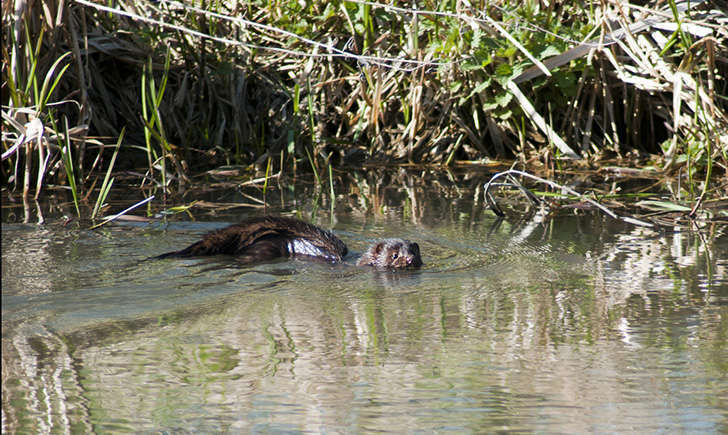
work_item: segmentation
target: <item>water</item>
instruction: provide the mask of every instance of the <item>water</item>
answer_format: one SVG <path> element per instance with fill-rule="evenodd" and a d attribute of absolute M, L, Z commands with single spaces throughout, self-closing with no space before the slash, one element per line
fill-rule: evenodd
<path fill-rule="evenodd" d="M 147 257 L 183 247 L 206 232 L 261 212 L 244 209 L 204 218 L 208 221 L 113 225 L 93 231 L 62 225 L 51 217 L 45 225 L 12 223 L 5 212 L 2 230 L 2 432 L 376 432 L 703 432 L 728 433 L 728 238 L 726 227 L 712 226 L 702 233 L 657 231 L 618 224 L 603 216 L 558 217 L 540 224 L 530 220 L 500 222 L 465 199 L 448 206 L 432 195 L 419 214 L 391 204 L 381 216 L 338 210 L 333 224 L 322 211 L 316 223 L 333 229 L 357 253 L 376 237 L 403 236 L 419 242 L 425 264 L 421 271 L 394 273 L 354 267 L 353 260 L 337 265 L 297 260 L 242 266 L 227 258 L 144 261 Z"/>

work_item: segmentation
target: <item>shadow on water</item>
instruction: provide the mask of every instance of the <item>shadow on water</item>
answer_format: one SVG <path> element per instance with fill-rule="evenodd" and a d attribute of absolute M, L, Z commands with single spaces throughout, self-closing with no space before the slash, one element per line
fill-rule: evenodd
<path fill-rule="evenodd" d="M 296 260 L 242 266 L 229 257 L 143 261 L 149 257 L 188 245 L 206 232 L 260 212 L 246 210 L 217 215 L 212 223 L 119 224 L 92 231 L 69 228 L 50 222 L 43 226 L 4 222 L 2 229 L 2 291 L 3 432 L 31 432 L 67 429 L 73 432 L 181 431 L 188 432 L 291 431 L 329 432 L 496 431 L 612 432 L 669 430 L 723 432 L 728 431 L 728 243 L 725 227 L 713 227 L 704 243 L 693 232 L 667 232 L 621 225 L 597 215 L 558 217 L 538 223 L 531 219 L 498 221 L 474 202 L 477 195 L 449 195 L 419 187 L 415 196 L 393 188 L 374 205 L 381 215 L 362 213 L 343 198 L 334 219 L 315 221 L 334 230 L 354 252 L 342 265 Z M 400 236 L 419 242 L 425 264 L 419 271 L 382 272 L 354 266 L 356 254 L 378 237 Z M 282 211 L 311 208 L 284 198 Z"/>

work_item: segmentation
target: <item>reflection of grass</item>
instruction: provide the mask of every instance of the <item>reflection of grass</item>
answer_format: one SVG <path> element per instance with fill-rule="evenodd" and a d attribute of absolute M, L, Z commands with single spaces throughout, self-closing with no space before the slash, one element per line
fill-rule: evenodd
<path fill-rule="evenodd" d="M 123 291 L 127 297 L 109 297 L 109 302 L 142 309 L 127 314 L 128 320 L 91 321 L 83 316 L 66 316 L 71 320 L 60 333 L 67 347 L 43 345 L 56 339 L 46 334 L 31 347 L 38 351 L 38 376 L 28 377 L 21 358 L 11 352 L 8 369 L 11 398 L 23 397 L 16 386 L 40 394 L 54 370 L 65 366 L 70 386 L 74 374 L 84 388 L 67 389 L 72 401 L 79 396 L 93 412 L 91 420 L 100 427 L 134 417 L 153 427 L 178 427 L 181 412 L 190 420 L 200 411 L 198 431 L 229 421 L 240 422 L 240 415 L 266 422 L 281 403 L 284 410 L 273 418 L 301 419 L 299 409 L 310 399 L 331 410 L 341 402 L 345 412 L 367 411 L 379 419 L 403 403 L 421 417 L 423 408 L 461 406 L 482 425 L 482 414 L 544 405 L 543 393 L 555 391 L 559 414 L 567 403 L 581 413 L 577 403 L 609 391 L 608 402 L 616 396 L 659 392 L 677 376 L 691 386 L 694 381 L 704 409 L 720 408 L 715 400 L 724 380 L 726 323 L 721 318 L 720 294 L 710 294 L 699 266 L 706 259 L 693 234 L 616 231 L 597 220 L 570 226 L 557 219 L 538 229 L 523 250 L 513 252 L 502 262 L 443 273 L 436 259 L 428 270 L 401 281 L 379 279 L 374 272 L 315 266 L 288 265 L 295 274 L 286 277 L 267 275 L 281 264 L 246 269 L 175 266 L 174 285 L 159 281 L 159 264 L 135 265 L 122 273 L 134 274 L 134 283 L 148 283 L 152 291 Z M 438 217 L 439 236 L 453 244 L 465 242 L 481 245 L 491 240 L 487 228 L 470 228 L 444 221 L 468 220 L 455 206 Z M 588 249 L 593 255 L 578 268 L 559 259 L 559 252 L 581 253 Z M 316 428 L 340 424 L 342 412 L 317 413 Z M 513 407 L 500 396 L 486 409 L 494 388 L 508 390 Z M 495 234 L 506 249 L 514 229 L 504 226 Z M 584 390 L 583 385 L 594 385 L 594 375 L 601 373 L 597 392 Z M 29 421 L 45 423 L 46 413 L 30 414 Z M 81 412 L 68 414 L 72 423 L 88 416 Z M 406 423 L 430 422 L 428 415 Z M 436 409 L 437 422 L 449 416 Z M 27 401 L 10 404 L 26 410 Z M 421 237 L 436 237 L 428 228 Z M 159 398 L 150 402 L 139 401 L 139 397 Z M 578 241 L 576 230 L 590 241 Z M 250 409 L 265 410 L 258 417 Z M 71 354 L 76 364 L 65 364 Z M 667 260 L 669 271 L 659 268 Z M 154 298 L 165 301 L 161 309 Z M 10 412 L 11 426 L 17 413 Z M 655 394 L 661 404 L 665 395 Z M 355 401 L 342 403 L 341 396 Z"/>

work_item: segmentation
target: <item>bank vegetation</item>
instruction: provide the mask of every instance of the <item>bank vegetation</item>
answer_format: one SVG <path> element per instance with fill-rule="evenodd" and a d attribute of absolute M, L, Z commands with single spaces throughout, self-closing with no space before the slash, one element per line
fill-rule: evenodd
<path fill-rule="evenodd" d="M 78 199 L 98 194 L 96 210 L 120 173 L 136 185 L 168 194 L 197 180 L 206 171 L 222 168 L 243 181 L 282 172 L 312 171 L 324 181 L 327 170 L 373 165 L 486 165 L 498 161 L 535 171 L 584 170 L 616 167 L 683 179 L 687 200 L 728 198 L 728 100 L 728 21 L 725 1 L 657 2 L 522 1 L 377 3 L 360 0 L 323 2 L 283 1 L 268 2 L 143 0 L 95 1 L 20 0 L 3 2 L 2 103 L 2 178 L 5 188 L 37 197 L 48 185 L 68 185 Z"/>

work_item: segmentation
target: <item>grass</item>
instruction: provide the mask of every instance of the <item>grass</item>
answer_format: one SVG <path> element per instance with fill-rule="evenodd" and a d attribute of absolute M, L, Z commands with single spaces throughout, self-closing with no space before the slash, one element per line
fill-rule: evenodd
<path fill-rule="evenodd" d="M 60 147 L 64 168 L 66 172 L 67 179 L 72 195 L 77 216 L 81 216 L 79 205 L 79 196 L 78 187 L 76 182 L 75 165 L 73 161 L 71 144 L 68 132 L 68 124 L 66 119 L 65 122 L 65 143 L 59 142 L 59 149 Z"/>
<path fill-rule="evenodd" d="M 123 141 L 125 129 L 122 129 L 116 144 L 112 158 L 107 169 L 106 174 L 99 191 L 99 194 L 96 201 L 91 215 L 91 219 L 94 220 L 98 215 L 104 204 L 114 182 L 114 178 L 112 178 L 112 172 Z"/>
<path fill-rule="evenodd" d="M 352 164 L 349 155 L 391 164 L 413 163 L 448 166 L 461 162 L 483 162 L 493 158 L 515 160 L 528 169 L 569 169 L 564 157 L 578 157 L 598 165 L 616 158 L 633 167 L 652 166 L 667 175 L 687 174 L 687 195 L 694 201 L 724 194 L 716 180 L 726 175 L 728 164 L 727 92 L 727 35 L 714 14 L 698 9 L 687 11 L 671 0 L 662 19 L 675 30 L 645 32 L 633 16 L 647 17 L 657 12 L 646 7 L 620 12 L 589 2 L 491 2 L 474 9 L 458 9 L 455 2 L 418 3 L 416 9 L 361 1 L 317 3 L 251 1 L 235 12 L 230 3 L 216 2 L 203 9 L 171 1 L 124 0 L 115 8 L 81 0 L 72 9 L 54 0 L 43 0 L 22 11 L 3 9 L 3 37 L 11 44 L 3 49 L 3 161 L 0 167 L 4 185 L 29 192 L 32 180 L 36 181 L 36 196 L 44 183 L 65 183 L 82 199 L 97 169 L 105 169 L 107 181 L 113 170 L 146 168 L 145 180 L 152 180 L 163 201 L 190 180 L 190 175 L 224 165 L 248 165 L 280 156 L 279 167 L 294 172 L 309 166 L 321 184 L 318 156 L 325 157 L 331 185 L 332 167 Z M 58 10 L 63 33 L 49 27 L 40 10 Z M 43 124 L 42 134 L 29 137 L 30 122 Z M 72 168 L 47 174 L 58 161 Z M 109 192 L 111 181 L 102 184 L 102 195 Z M 59 134 L 53 122 L 69 127 Z M 94 160 L 89 145 L 100 147 Z"/>

